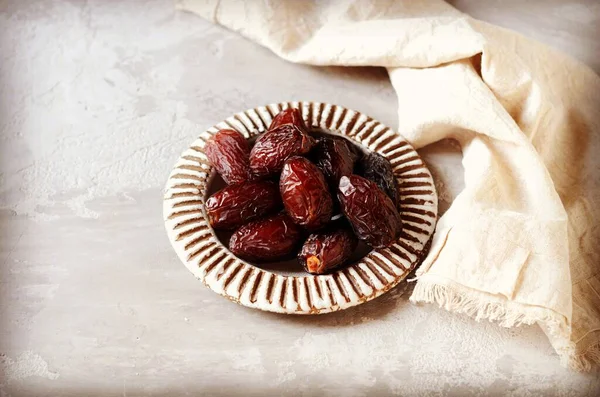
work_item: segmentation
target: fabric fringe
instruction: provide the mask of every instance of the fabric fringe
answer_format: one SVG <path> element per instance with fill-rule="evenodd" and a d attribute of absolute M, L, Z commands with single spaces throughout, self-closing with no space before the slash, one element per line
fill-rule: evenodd
<path fill-rule="evenodd" d="M 591 345 L 582 353 L 574 354 L 573 356 L 569 357 L 568 366 L 573 369 L 582 372 L 587 372 L 591 371 L 593 366 L 600 366 L 600 341 Z"/>
<path fill-rule="evenodd" d="M 465 314 L 477 321 L 485 319 L 497 323 L 503 327 L 513 327 L 524 325 L 539 324 L 549 338 L 551 343 L 559 355 L 562 365 L 578 371 L 590 371 L 594 364 L 600 364 L 600 342 L 590 346 L 584 353 L 578 353 L 574 342 L 570 342 L 570 328 L 564 316 L 546 308 L 524 305 L 506 301 L 488 294 L 473 290 L 466 287 L 440 284 L 420 276 L 409 301 L 415 303 L 435 303 L 447 311 Z"/>

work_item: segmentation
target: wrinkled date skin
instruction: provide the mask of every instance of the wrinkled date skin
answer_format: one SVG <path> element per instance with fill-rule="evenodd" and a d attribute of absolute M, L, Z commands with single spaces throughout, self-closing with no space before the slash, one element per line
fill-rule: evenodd
<path fill-rule="evenodd" d="M 323 226 L 330 221 L 332 215 L 333 205 L 333 201 L 324 177 L 320 170 L 306 158 L 300 157 L 293 157 L 285 162 L 280 178 L 279 187 L 284 206 L 287 212 L 294 222 L 311 230 L 317 229 Z"/>
<path fill-rule="evenodd" d="M 254 221 L 243 226 L 234 232 L 229 243 L 229 248 L 232 253 L 240 258 L 251 261 L 272 261 L 286 258 L 292 254 L 298 246 L 302 236 L 302 231 L 300 227 L 294 223 L 287 214 L 283 213 L 271 217 Z"/>
<path fill-rule="evenodd" d="M 227 184 L 241 183 L 249 179 L 250 174 L 249 161 L 250 147 L 247 140 L 238 131 L 232 130 L 220 130 L 206 142 L 205 153 L 213 166 Z"/>
<path fill-rule="evenodd" d="M 358 156 L 356 152 L 352 150 L 351 143 L 347 142 L 344 138 L 334 138 L 326 137 L 319 140 L 313 150 L 312 155 L 315 163 L 323 173 L 330 186 L 336 190 L 341 176 L 349 175 L 353 173 L 354 165 Z"/>
<path fill-rule="evenodd" d="M 375 183 L 358 175 L 341 177 L 338 191 L 338 197 L 343 213 L 350 222 L 355 233 L 359 239 L 364 241 L 372 247 L 379 248 L 390 246 L 395 240 L 401 229 L 401 222 L 399 213 L 389 197 L 379 189 Z"/>
<path fill-rule="evenodd" d="M 207 215 L 210 223 L 213 228 L 219 230 L 232 230 L 250 221 L 275 212 L 280 209 L 282 205 L 278 187 L 276 183 L 268 181 L 254 181 L 228 186 L 209 197 L 205 206 Z"/>
<path fill-rule="evenodd" d="M 299 109 L 293 108 L 288 108 L 288 109 L 281 111 L 272 121 L 270 125 L 269 130 L 271 130 L 283 125 L 290 124 L 295 126 L 305 132 L 308 131 L 305 123 L 301 116 Z"/>
<path fill-rule="evenodd" d="M 389 196 L 396 208 L 399 208 L 400 202 L 400 196 L 397 179 L 395 178 L 392 167 L 389 161 L 382 156 L 376 153 L 370 153 L 359 162 L 359 168 L 362 176 L 376 183 L 378 187 Z"/>
<path fill-rule="evenodd" d="M 306 271 L 312 274 L 324 274 L 342 265 L 347 262 L 356 248 L 358 241 L 356 237 L 348 227 L 339 226 L 326 232 L 311 234 L 304 244 L 298 256 L 299 261 Z"/>
<path fill-rule="evenodd" d="M 288 158 L 298 155 L 305 155 L 311 150 L 315 143 L 315 140 L 296 126 L 290 124 L 286 124 L 278 127 L 263 134 L 256 142 L 250 153 L 250 167 L 252 171 L 256 176 L 261 177 L 271 176 L 281 171 L 284 163 Z"/>

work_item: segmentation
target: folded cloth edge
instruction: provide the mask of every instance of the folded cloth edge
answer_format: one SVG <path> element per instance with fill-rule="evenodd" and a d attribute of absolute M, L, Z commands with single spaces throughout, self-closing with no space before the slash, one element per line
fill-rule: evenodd
<path fill-rule="evenodd" d="M 436 303 L 439 307 L 451 312 L 465 314 L 477 321 L 486 319 L 503 327 L 512 327 L 536 324 L 543 328 L 552 345 L 559 355 L 562 365 L 579 370 L 590 370 L 594 355 L 600 359 L 600 346 L 588 353 L 577 353 L 575 342 L 569 341 L 570 327 L 565 316 L 550 309 L 510 301 L 505 298 L 469 288 L 449 280 L 426 274 L 420 275 L 410 298 L 411 303 Z"/>

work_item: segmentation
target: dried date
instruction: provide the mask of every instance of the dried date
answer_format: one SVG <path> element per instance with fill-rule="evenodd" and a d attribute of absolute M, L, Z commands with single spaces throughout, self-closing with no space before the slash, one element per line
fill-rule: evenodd
<path fill-rule="evenodd" d="M 287 214 L 283 213 L 271 217 L 251 222 L 241 227 L 233 233 L 229 243 L 229 249 L 235 255 L 245 260 L 254 261 L 262 260 L 267 261 L 272 261 L 286 258 L 292 254 L 298 246 L 302 235 L 302 231 L 300 227 L 294 223 Z"/>
<path fill-rule="evenodd" d="M 290 124 L 286 124 L 278 127 L 263 134 L 256 142 L 250 153 L 250 167 L 255 176 L 262 177 L 271 176 L 277 174 L 282 168 L 285 161 L 289 158 L 298 155 L 306 155 L 311 149 L 315 143 L 314 139 L 299 128 Z"/>
<path fill-rule="evenodd" d="M 269 126 L 269 131 L 283 125 L 290 124 L 295 126 L 302 130 L 302 131 L 307 132 L 308 130 L 305 123 L 301 116 L 299 109 L 295 108 L 289 108 L 282 111 L 276 115 Z"/>
<path fill-rule="evenodd" d="M 376 183 L 378 187 L 388 195 L 396 208 L 399 208 L 400 201 L 400 197 L 397 180 L 394 175 L 392 167 L 389 161 L 382 156 L 376 153 L 370 153 L 361 160 L 358 167 L 360 175 Z"/>
<path fill-rule="evenodd" d="M 333 203 L 331 195 L 324 177 L 320 170 L 306 158 L 300 157 L 293 157 L 286 161 L 281 174 L 279 186 L 281 195 L 285 209 L 294 222 L 307 228 L 313 230 L 320 228 L 330 221 L 332 215 Z"/>
<path fill-rule="evenodd" d="M 205 147 L 205 153 L 213 166 L 227 184 L 241 183 L 249 179 L 250 174 L 249 161 L 250 148 L 247 140 L 237 131 L 228 129 L 230 130 L 221 130 L 208 140 Z"/>
<path fill-rule="evenodd" d="M 387 247 L 394 242 L 401 229 L 401 222 L 399 213 L 391 200 L 374 182 L 357 175 L 341 177 L 338 191 L 338 197 L 343 213 L 350 222 L 354 231 L 358 238 L 375 248 Z"/>
<path fill-rule="evenodd" d="M 324 274 L 342 265 L 348 261 L 356 248 L 358 241 L 355 235 L 346 227 L 340 225 L 325 232 L 312 234 L 307 239 L 298 255 L 298 259 L 300 263 L 308 273 L 315 274 Z"/>
<path fill-rule="evenodd" d="M 267 181 L 254 181 L 228 186 L 209 197 L 205 204 L 206 211 L 210 224 L 214 229 L 225 230 L 229 230 L 234 229 L 250 221 L 274 212 L 281 208 L 281 201 L 278 188 L 275 183 Z"/>
<path fill-rule="evenodd" d="M 349 175 L 353 173 L 354 164 L 358 156 L 353 150 L 352 152 L 351 143 L 342 138 L 326 137 L 320 139 L 315 146 L 311 154 L 314 162 L 323 173 L 329 185 L 335 189 L 337 188 L 339 181 L 342 176 Z"/>

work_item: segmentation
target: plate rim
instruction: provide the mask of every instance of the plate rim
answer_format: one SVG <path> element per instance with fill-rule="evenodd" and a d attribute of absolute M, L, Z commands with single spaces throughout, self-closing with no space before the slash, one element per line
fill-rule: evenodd
<path fill-rule="evenodd" d="M 167 179 L 163 199 L 163 217 L 168 237 L 179 258 L 188 269 L 210 289 L 241 305 L 270 312 L 292 314 L 322 314 L 341 310 L 367 302 L 380 296 L 404 280 L 421 261 L 427 252 L 434 232 L 438 213 L 438 198 L 432 175 L 422 158 L 403 136 L 379 121 L 355 110 L 324 102 L 298 101 L 274 103 L 249 109 L 235 114 L 202 132 L 198 137 L 180 156 Z M 207 219 L 204 204 L 209 184 L 215 172 L 203 151 L 206 140 L 220 129 L 233 128 L 249 138 L 264 132 L 276 114 L 290 107 L 298 108 L 309 128 L 320 128 L 345 137 L 369 150 L 377 152 L 390 160 L 400 186 L 403 231 L 398 240 L 391 248 L 374 250 L 358 262 L 326 275 L 283 275 L 266 270 L 235 257 L 217 238 Z"/>

